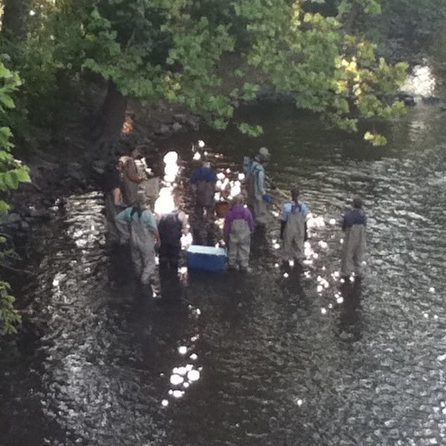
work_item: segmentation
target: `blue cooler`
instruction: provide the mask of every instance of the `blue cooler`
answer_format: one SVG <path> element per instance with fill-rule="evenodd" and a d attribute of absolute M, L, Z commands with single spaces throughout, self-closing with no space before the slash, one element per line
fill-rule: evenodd
<path fill-rule="evenodd" d="M 227 260 L 227 256 L 225 248 L 220 248 L 197 245 L 191 245 L 187 251 L 187 265 L 189 269 L 216 272 L 220 272 L 226 270 Z"/>

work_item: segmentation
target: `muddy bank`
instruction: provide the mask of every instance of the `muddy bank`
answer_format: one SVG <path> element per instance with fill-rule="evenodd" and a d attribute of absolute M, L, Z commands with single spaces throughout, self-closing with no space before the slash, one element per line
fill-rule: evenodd
<path fill-rule="evenodd" d="M 40 225 L 52 219 L 65 205 L 64 197 L 73 194 L 102 189 L 107 181 L 107 177 L 113 169 L 119 153 L 126 152 L 130 147 L 140 146 L 148 156 L 167 153 L 171 139 L 186 132 L 198 131 L 200 124 L 198 117 L 184 111 L 163 105 L 156 108 L 145 108 L 137 100 L 129 104 L 121 136 L 114 146 L 99 152 L 90 149 L 95 144 L 87 138 L 80 136 L 80 131 L 66 136 L 64 146 L 59 151 L 45 152 L 37 150 L 24 160 L 31 170 L 32 183 L 23 185 L 11 195 L 11 209 L 9 214 L 0 221 L 1 230 L 16 246 L 23 257 L 28 250 L 28 246 L 32 241 L 33 230 Z"/>

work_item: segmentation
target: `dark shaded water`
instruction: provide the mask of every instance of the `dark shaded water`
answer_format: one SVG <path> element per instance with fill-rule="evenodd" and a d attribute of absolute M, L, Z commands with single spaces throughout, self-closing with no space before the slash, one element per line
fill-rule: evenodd
<path fill-rule="evenodd" d="M 23 294 L 32 302 L 27 310 L 26 323 L 38 328 L 42 337 L 19 339 L 17 349 L 2 346 L 0 364 L 0 445 L 209 446 L 318 445 L 446 445 L 446 297 L 444 272 L 446 265 L 446 115 L 436 107 L 417 106 L 403 121 L 388 128 L 390 146 L 379 149 L 366 147 L 359 139 L 323 130 L 317 121 L 309 117 L 295 117 L 287 107 L 257 108 L 254 115 L 265 122 L 264 144 L 274 153 L 269 172 L 281 190 L 297 182 L 313 213 L 307 265 L 302 273 L 277 266 L 278 223 L 272 226 L 265 239 L 255 238 L 252 263 L 254 274 L 246 276 L 235 274 L 182 276 L 181 283 L 162 281 L 163 301 L 154 304 L 133 282 L 130 269 L 120 253 L 106 251 L 101 195 L 96 193 L 67 197 L 67 207 L 42 231 L 36 244 L 42 259 L 35 265 L 36 279 L 23 287 Z M 364 196 L 369 219 L 367 274 L 362 283 L 340 284 L 338 276 L 341 233 L 338 226 L 339 218 L 352 194 Z M 254 151 L 259 145 L 228 132 L 224 134 L 198 134 L 214 148 L 220 170 L 230 168 L 234 176 L 243 154 Z"/>

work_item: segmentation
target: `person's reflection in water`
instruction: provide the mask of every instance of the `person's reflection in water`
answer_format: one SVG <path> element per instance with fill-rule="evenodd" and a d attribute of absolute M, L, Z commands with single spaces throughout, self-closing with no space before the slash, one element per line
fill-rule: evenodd
<path fill-rule="evenodd" d="M 341 335 L 343 333 L 351 336 L 354 341 L 361 339 L 361 306 L 362 284 L 362 280 L 357 279 L 353 282 L 347 281 L 341 285 L 340 290 L 343 300 L 341 305 L 340 324 Z"/>
<path fill-rule="evenodd" d="M 157 285 L 156 296 L 157 294 L 156 303 L 163 305 L 166 304 L 177 304 L 181 302 L 183 294 L 183 287 L 181 283 L 180 278 L 176 270 L 161 268 L 159 276 L 159 281 Z"/>

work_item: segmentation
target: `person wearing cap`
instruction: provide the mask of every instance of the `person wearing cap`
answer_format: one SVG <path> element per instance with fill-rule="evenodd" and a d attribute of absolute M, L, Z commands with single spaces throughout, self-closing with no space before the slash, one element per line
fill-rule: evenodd
<path fill-rule="evenodd" d="M 259 148 L 259 153 L 251 160 L 245 156 L 244 163 L 244 168 L 246 176 L 247 201 L 254 213 L 256 225 L 264 226 L 270 221 L 270 216 L 267 205 L 272 202 L 272 197 L 265 191 L 265 164 L 270 160 L 270 153 L 266 147 Z"/>
<path fill-rule="evenodd" d="M 151 211 L 146 208 L 146 204 L 145 195 L 139 191 L 135 205 L 127 208 L 115 217 L 116 224 L 121 236 L 121 245 L 130 240 L 131 256 L 135 271 L 142 284 L 149 284 L 152 278 L 156 268 L 155 257 L 155 246 L 159 241 L 159 234 L 155 218 Z"/>
<path fill-rule="evenodd" d="M 218 179 L 215 171 L 208 160 L 204 160 L 201 167 L 194 169 L 192 173 L 191 180 L 192 189 L 195 199 L 195 214 L 198 219 L 202 219 L 205 217 L 208 219 L 213 216 L 215 202 L 214 198 L 215 192 L 215 187 Z"/>
<path fill-rule="evenodd" d="M 291 190 L 291 201 L 284 203 L 282 207 L 281 224 L 281 237 L 283 240 L 283 256 L 285 261 L 296 260 L 300 265 L 304 259 L 304 243 L 307 237 L 306 219 L 309 212 L 307 205 L 299 200 L 299 191 L 296 187 Z"/>
<path fill-rule="evenodd" d="M 124 202 L 126 206 L 132 206 L 136 204 L 139 187 L 140 184 L 145 178 L 138 173 L 138 168 L 136 163 L 136 159 L 141 156 L 139 148 L 130 149 L 129 155 L 120 157 L 119 160 L 119 168 L 121 175 L 121 189 Z"/>
<path fill-rule="evenodd" d="M 352 204 L 352 209 L 346 212 L 343 218 L 342 229 L 345 233 L 342 253 L 341 272 L 343 277 L 348 277 L 354 272 L 356 276 L 361 276 L 361 265 L 366 248 L 366 230 L 367 218 L 365 213 L 362 208 L 363 204 L 361 198 L 354 198 Z"/>
<path fill-rule="evenodd" d="M 238 194 L 233 200 L 233 204 L 225 220 L 224 229 L 224 237 L 229 250 L 228 254 L 229 264 L 229 268 L 238 269 L 241 271 L 250 272 L 249 263 L 251 235 L 254 230 L 254 220 L 251 212 L 248 208 L 244 206 L 244 197 Z"/>

